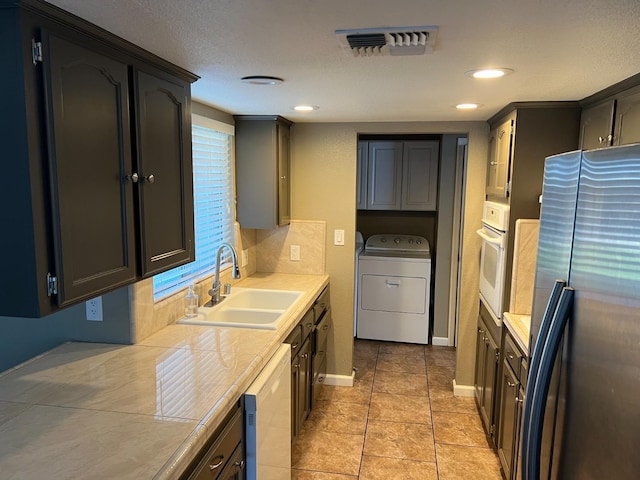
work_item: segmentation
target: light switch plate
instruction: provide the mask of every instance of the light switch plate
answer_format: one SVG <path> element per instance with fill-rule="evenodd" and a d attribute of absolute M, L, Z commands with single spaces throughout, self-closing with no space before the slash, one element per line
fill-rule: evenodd
<path fill-rule="evenodd" d="M 300 246 L 298 245 L 291 245 L 290 248 L 290 260 L 293 261 L 300 261 Z"/>
<path fill-rule="evenodd" d="M 344 230 L 340 229 L 336 229 L 335 231 L 334 229 L 334 245 L 343 246 L 344 246 Z"/>

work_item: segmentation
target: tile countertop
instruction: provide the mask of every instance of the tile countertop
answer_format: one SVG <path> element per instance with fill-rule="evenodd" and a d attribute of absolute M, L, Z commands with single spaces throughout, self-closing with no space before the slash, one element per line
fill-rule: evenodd
<path fill-rule="evenodd" d="M 232 404 L 237 401 L 276 350 L 280 343 L 308 309 L 329 280 L 327 275 L 257 274 L 238 283 L 240 287 L 297 290 L 305 292 L 276 331 L 172 324 L 137 345 L 122 345 L 83 343 L 67 343 L 1 374 L 0 379 L 0 470 L 4 479 L 51 478 L 108 478 L 131 479 L 150 478 L 166 480 L 178 478 L 217 427 Z"/>
<path fill-rule="evenodd" d="M 503 315 L 503 322 L 525 355 L 528 355 L 529 351 L 529 339 L 531 318 L 530 315 L 524 315 L 505 312 Z"/>

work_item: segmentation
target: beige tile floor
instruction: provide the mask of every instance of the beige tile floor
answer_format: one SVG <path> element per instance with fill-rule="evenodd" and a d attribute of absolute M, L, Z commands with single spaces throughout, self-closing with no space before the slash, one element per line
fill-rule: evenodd
<path fill-rule="evenodd" d="M 354 387 L 324 386 L 319 399 L 302 430 L 292 453 L 292 480 L 376 480 L 380 479 L 433 480 L 501 480 L 498 458 L 488 445 L 473 398 L 453 397 L 452 383 L 455 365 L 455 350 L 451 348 L 357 340 L 354 349 L 354 365 L 357 369 Z"/>

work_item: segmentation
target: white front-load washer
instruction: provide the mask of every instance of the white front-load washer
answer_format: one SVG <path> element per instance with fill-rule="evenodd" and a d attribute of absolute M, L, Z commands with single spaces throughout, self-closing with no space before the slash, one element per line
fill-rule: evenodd
<path fill-rule="evenodd" d="M 430 319 L 429 313 L 430 297 L 431 261 L 429 244 L 423 236 L 382 234 L 372 236 L 367 239 L 364 250 L 359 257 L 358 280 L 358 297 L 357 338 L 424 344 L 428 344 L 429 339 Z"/>

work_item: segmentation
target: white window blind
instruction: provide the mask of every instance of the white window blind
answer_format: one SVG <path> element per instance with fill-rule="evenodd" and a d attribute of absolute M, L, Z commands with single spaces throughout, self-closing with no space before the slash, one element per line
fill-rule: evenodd
<path fill-rule="evenodd" d="M 223 242 L 233 243 L 234 231 L 233 174 L 232 149 L 233 127 L 198 115 L 193 115 L 192 136 L 194 196 L 195 250 L 196 261 L 160 274 L 153 277 L 154 301 L 167 296 L 212 273 L 215 268 L 215 248 Z M 225 250 L 224 264 L 228 259 L 228 254 Z"/>

